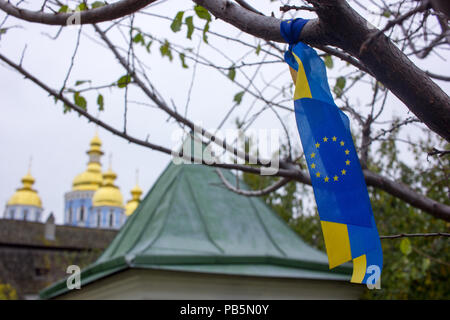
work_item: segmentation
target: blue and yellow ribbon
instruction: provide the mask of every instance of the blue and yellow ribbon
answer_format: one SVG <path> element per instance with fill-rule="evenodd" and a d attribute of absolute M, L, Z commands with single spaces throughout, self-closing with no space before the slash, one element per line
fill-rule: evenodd
<path fill-rule="evenodd" d="M 325 65 L 322 60 L 312 48 L 298 41 L 301 30 L 308 20 L 296 19 L 281 22 L 281 33 L 290 45 L 284 59 L 289 65 L 292 77 L 295 83 L 294 102 L 296 120 L 311 179 L 324 237 L 330 269 L 349 261 L 353 261 L 353 274 L 350 282 L 376 284 L 380 278 L 383 262 L 381 245 L 360 163 L 355 149 L 350 130 L 349 119 L 335 104 L 328 85 Z"/>

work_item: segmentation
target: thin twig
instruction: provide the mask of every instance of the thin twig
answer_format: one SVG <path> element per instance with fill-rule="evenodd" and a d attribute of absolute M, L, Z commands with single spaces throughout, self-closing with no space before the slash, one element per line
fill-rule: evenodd
<path fill-rule="evenodd" d="M 380 239 L 394 239 L 412 237 L 434 237 L 439 236 L 446 237 L 450 237 L 450 233 L 447 233 L 437 232 L 435 233 L 424 233 L 404 234 L 390 235 L 384 236 L 380 236 Z"/>
<path fill-rule="evenodd" d="M 310 11 L 317 11 L 316 8 L 307 6 L 299 6 L 289 5 L 285 5 L 280 7 L 280 11 L 285 12 L 292 10 L 296 10 L 297 11 L 301 10 Z"/>
<path fill-rule="evenodd" d="M 417 13 L 428 10 L 430 8 L 430 4 L 428 0 L 425 0 L 425 1 L 414 9 L 388 22 L 384 28 L 372 34 L 368 39 L 364 41 L 360 48 L 360 55 L 362 55 L 376 38 L 394 26 L 402 23 L 407 19 Z"/>
<path fill-rule="evenodd" d="M 440 157 L 444 156 L 445 155 L 450 154 L 450 150 L 439 150 L 435 148 L 431 148 L 433 149 L 429 152 L 428 152 L 427 156 L 431 156 L 438 155 Z"/>
<path fill-rule="evenodd" d="M 233 186 L 224 176 L 222 172 L 218 169 L 216 167 L 215 171 L 221 180 L 222 182 L 226 187 L 228 189 L 238 194 L 250 197 L 256 197 L 263 196 L 275 191 L 290 182 L 292 180 L 289 178 L 283 178 L 281 179 L 277 182 L 272 185 L 260 190 L 252 191 L 247 190 L 243 190 Z"/>

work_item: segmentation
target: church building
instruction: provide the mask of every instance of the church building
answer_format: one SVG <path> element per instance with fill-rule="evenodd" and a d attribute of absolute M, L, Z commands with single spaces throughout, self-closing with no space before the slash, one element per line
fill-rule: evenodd
<path fill-rule="evenodd" d="M 64 194 L 64 225 L 90 228 L 111 229 L 118 230 L 135 210 L 139 204 L 142 191 L 137 184 L 131 191 L 131 198 L 125 205 L 120 188 L 114 184 L 117 176 L 110 166 L 106 171 L 102 172 L 101 158 L 104 154 L 101 149 L 102 142 L 96 133 L 91 142 L 87 154 L 89 158 L 86 170 L 75 177 L 72 184 L 72 190 Z M 41 222 L 43 211 L 42 203 L 37 191 L 32 188 L 35 180 L 29 171 L 22 179 L 23 186 L 17 190 L 9 200 L 6 205 L 3 217 L 7 219 Z"/>
<path fill-rule="evenodd" d="M 4 218 L 11 219 L 30 221 L 40 221 L 43 210 L 42 203 L 37 191 L 32 188 L 35 181 L 29 170 L 27 174 L 22 178 L 22 187 L 16 190 L 16 191 L 9 200 L 6 205 L 4 213 Z"/>

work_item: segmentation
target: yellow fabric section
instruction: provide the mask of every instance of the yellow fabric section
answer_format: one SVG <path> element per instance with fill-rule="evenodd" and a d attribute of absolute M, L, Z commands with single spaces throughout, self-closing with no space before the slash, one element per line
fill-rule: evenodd
<path fill-rule="evenodd" d="M 366 273 L 367 266 L 367 262 L 366 255 L 363 255 L 353 259 L 353 272 L 351 280 L 352 283 L 362 283 L 363 280 Z"/>
<path fill-rule="evenodd" d="M 325 221 L 321 221 L 321 224 L 325 242 L 326 249 L 328 257 L 330 270 L 335 267 L 352 259 L 351 254 L 350 243 L 348 233 L 347 225 L 344 224 Z"/>
<path fill-rule="evenodd" d="M 305 98 L 312 98 L 312 96 L 307 78 L 303 65 L 300 59 L 294 54 L 293 54 L 298 64 L 298 68 L 296 82 L 296 86 L 294 96 L 294 101 L 298 99 Z"/>

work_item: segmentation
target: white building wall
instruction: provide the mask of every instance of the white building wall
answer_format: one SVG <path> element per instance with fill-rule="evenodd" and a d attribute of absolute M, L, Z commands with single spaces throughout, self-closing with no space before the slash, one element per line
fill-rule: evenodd
<path fill-rule="evenodd" d="M 74 290 L 57 298 L 62 299 L 177 299 L 209 300 L 220 299 L 226 300 L 231 299 L 235 300 L 254 299 L 270 300 L 286 299 L 359 299 L 365 286 L 356 284 L 352 284 L 347 281 L 321 280 L 263 277 L 240 276 L 187 272 L 171 271 L 152 269 L 138 270 L 134 269 L 122 272 L 97 281 L 78 290 Z"/>

